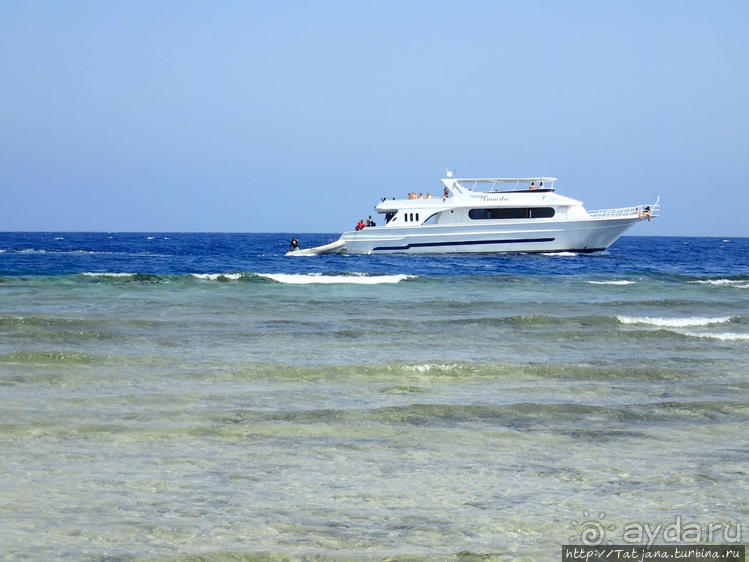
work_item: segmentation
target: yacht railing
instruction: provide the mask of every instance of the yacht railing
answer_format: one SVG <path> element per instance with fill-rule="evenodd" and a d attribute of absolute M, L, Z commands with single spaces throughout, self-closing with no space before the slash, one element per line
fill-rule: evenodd
<path fill-rule="evenodd" d="M 633 207 L 629 207 L 610 209 L 587 211 L 591 218 L 611 218 L 626 217 L 638 214 L 639 205 Z"/>
<path fill-rule="evenodd" d="M 635 216 L 646 217 L 645 213 L 645 209 L 649 207 L 649 211 L 650 217 L 657 217 L 660 205 L 656 202 L 655 204 L 609 209 L 588 211 L 589 216 L 592 218 L 619 218 Z"/>

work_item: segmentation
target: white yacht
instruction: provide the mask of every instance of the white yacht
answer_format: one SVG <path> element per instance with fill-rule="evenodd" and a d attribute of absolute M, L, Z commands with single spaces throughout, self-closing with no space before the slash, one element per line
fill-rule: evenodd
<path fill-rule="evenodd" d="M 504 178 L 454 178 L 448 171 L 439 195 L 411 193 L 404 199 L 383 199 L 374 209 L 384 216 L 384 224 L 343 233 L 337 241 L 313 248 L 291 250 L 286 255 L 315 255 L 329 253 L 353 254 L 402 253 L 487 253 L 510 252 L 591 252 L 604 250 L 614 242 L 634 223 L 656 217 L 659 209 L 659 199 L 654 203 L 613 209 L 586 211 L 582 202 L 555 193 L 555 177 Z"/>

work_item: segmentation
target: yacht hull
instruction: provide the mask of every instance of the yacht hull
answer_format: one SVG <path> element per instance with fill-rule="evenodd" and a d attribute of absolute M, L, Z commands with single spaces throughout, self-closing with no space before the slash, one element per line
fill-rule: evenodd
<path fill-rule="evenodd" d="M 604 250 L 618 239 L 628 227 L 639 221 L 638 217 L 590 219 L 564 221 L 556 221 L 508 224 L 480 225 L 423 225 L 399 228 L 373 227 L 343 233 L 339 240 L 345 243 L 335 252 L 346 254 L 412 253 L 495 253 L 518 252 L 557 252 L 564 251 L 591 252 Z"/>

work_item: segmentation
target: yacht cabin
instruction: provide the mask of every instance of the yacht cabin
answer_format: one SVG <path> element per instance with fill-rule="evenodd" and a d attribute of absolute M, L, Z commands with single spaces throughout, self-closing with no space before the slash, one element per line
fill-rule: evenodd
<path fill-rule="evenodd" d="M 590 218 L 581 201 L 556 194 L 554 185 L 557 180 L 552 177 L 506 178 L 454 178 L 449 177 L 441 180 L 444 186 L 443 192 L 440 196 L 411 194 L 405 199 L 383 199 L 374 209 L 385 216 L 385 227 L 398 228 L 411 226 L 468 224 L 486 220 L 575 219 Z"/>

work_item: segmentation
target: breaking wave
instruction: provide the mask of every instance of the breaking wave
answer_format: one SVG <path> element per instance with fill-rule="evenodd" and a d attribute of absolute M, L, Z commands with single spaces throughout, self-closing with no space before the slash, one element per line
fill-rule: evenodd
<path fill-rule="evenodd" d="M 123 278 L 128 277 L 132 277 L 138 274 L 133 273 L 129 273 L 121 272 L 123 273 L 105 272 L 101 273 L 91 272 L 85 272 L 81 275 L 88 277 L 118 277 Z"/>
<path fill-rule="evenodd" d="M 623 324 L 641 324 L 667 328 L 677 328 L 700 327 L 729 323 L 735 320 L 737 317 L 728 316 L 718 317 L 676 317 L 672 318 L 662 317 L 642 317 L 616 316 L 617 320 Z"/>
<path fill-rule="evenodd" d="M 192 273 L 191 276 L 197 279 L 213 281 L 236 281 L 241 279 L 245 274 L 241 273 L 203 273 L 205 274 Z"/>
<path fill-rule="evenodd" d="M 405 280 L 418 277 L 417 276 L 404 274 L 389 275 L 349 274 L 342 274 L 332 275 L 319 273 L 297 274 L 280 274 L 257 274 L 258 276 L 270 279 L 276 282 L 286 284 L 389 284 L 398 283 Z"/>
<path fill-rule="evenodd" d="M 683 335 L 690 337 L 714 339 L 722 341 L 749 341 L 749 334 L 745 333 L 727 332 L 717 333 L 701 332 L 685 331 L 679 332 Z"/>
<path fill-rule="evenodd" d="M 635 281 L 625 280 L 606 280 L 602 281 L 587 281 L 587 283 L 597 285 L 628 285 L 635 284 Z"/>
<path fill-rule="evenodd" d="M 266 273 L 244 272 L 216 272 L 210 273 L 162 274 L 126 272 L 85 272 L 66 276 L 34 277 L 23 278 L 28 282 L 37 283 L 46 283 L 58 280 L 81 278 L 98 283 L 128 283 L 132 282 L 151 283 L 182 283 L 189 284 L 193 282 L 225 282 L 274 283 L 294 285 L 321 284 L 358 284 L 362 285 L 393 284 L 409 279 L 416 279 L 418 275 L 400 274 L 377 274 L 348 272 L 338 273 Z"/>
<path fill-rule="evenodd" d="M 726 342 L 731 341 L 749 341 L 749 334 L 741 332 L 719 332 L 707 330 L 694 330 L 701 328 L 710 328 L 727 324 L 743 324 L 743 317 L 735 316 L 709 317 L 676 317 L 672 318 L 660 317 L 638 317 L 616 316 L 617 320 L 623 324 L 642 325 L 656 327 L 671 333 L 690 338 L 699 338 L 717 340 Z"/>
<path fill-rule="evenodd" d="M 721 279 L 701 280 L 690 281 L 691 284 L 696 284 L 713 286 L 720 287 L 731 287 L 736 288 L 745 289 L 749 288 L 749 280 L 745 279 L 726 279 L 725 278 Z"/>

